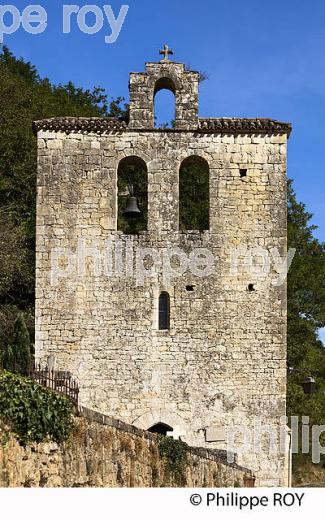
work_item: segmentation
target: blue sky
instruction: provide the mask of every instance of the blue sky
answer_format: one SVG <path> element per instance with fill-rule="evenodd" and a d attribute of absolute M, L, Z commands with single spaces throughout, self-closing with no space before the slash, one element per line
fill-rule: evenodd
<path fill-rule="evenodd" d="M 104 37 L 111 32 L 106 19 L 102 30 L 94 35 L 83 34 L 79 29 L 73 16 L 70 34 L 62 34 L 62 6 L 70 2 L 40 0 L 40 4 L 46 9 L 48 16 L 48 27 L 42 35 L 30 35 L 21 28 L 12 35 L 5 36 L 5 42 L 13 52 L 33 62 L 41 74 L 49 77 L 51 81 L 64 83 L 70 80 L 83 87 L 104 86 L 111 96 L 128 96 L 128 72 L 143 70 L 144 62 L 159 60 L 158 51 L 166 41 L 175 51 L 174 59 L 190 64 L 193 68 L 206 71 L 211 78 L 202 85 L 200 99 L 200 115 L 213 117 L 224 116 L 271 117 L 293 123 L 293 132 L 289 143 L 288 176 L 294 179 L 298 196 L 314 215 L 313 222 L 319 226 L 316 236 L 325 241 L 324 125 L 325 114 L 325 3 L 321 0 L 300 3 L 295 0 L 264 2 L 253 0 L 219 0 L 183 1 L 123 0 L 130 7 L 116 43 L 106 45 Z M 111 4 L 116 17 L 123 2 L 102 0 L 95 5 Z M 22 11 L 30 2 L 17 0 L 10 3 Z M 80 7 L 92 2 L 78 1 Z"/>

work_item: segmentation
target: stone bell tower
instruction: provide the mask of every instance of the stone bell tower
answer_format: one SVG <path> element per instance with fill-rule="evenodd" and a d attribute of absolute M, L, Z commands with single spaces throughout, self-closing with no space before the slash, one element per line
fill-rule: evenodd
<path fill-rule="evenodd" d="M 163 59 L 157 63 L 146 63 L 145 72 L 130 74 L 130 122 L 126 124 L 114 118 L 56 118 L 34 122 L 38 140 L 36 347 L 36 357 L 41 363 L 53 358 L 57 369 L 69 370 L 79 382 L 81 404 L 143 428 L 166 433 L 196 446 L 227 450 L 235 429 L 245 428 L 251 440 L 257 428 L 269 427 L 278 441 L 281 416 L 285 416 L 286 374 L 286 287 L 274 259 L 286 255 L 286 147 L 291 125 L 270 119 L 198 118 L 199 73 L 187 70 L 183 64 L 170 61 L 170 50 L 165 46 Z M 119 172 L 125 163 L 139 164 L 147 177 L 147 224 L 141 232 L 131 235 L 119 230 Z M 208 223 L 204 229 L 186 229 L 180 225 L 181 173 L 184 164 L 197 164 L 208 176 Z M 272 451 L 264 430 L 259 447 L 252 441 L 246 449 L 235 446 L 239 462 L 255 471 L 258 485 L 287 485 L 288 468 L 287 449 Z M 171 128 L 154 128 L 154 97 L 160 89 L 170 89 L 175 95 L 175 126 Z M 202 202 L 199 196 L 192 204 Z"/>

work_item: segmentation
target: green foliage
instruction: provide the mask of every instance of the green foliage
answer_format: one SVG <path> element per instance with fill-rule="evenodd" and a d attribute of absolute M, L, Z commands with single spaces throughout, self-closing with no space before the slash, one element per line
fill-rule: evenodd
<path fill-rule="evenodd" d="M 34 293 L 34 252 L 32 249 L 32 243 L 28 240 L 23 227 L 19 225 L 9 218 L 4 207 L 0 207 L 0 270 L 1 274 L 0 281 L 0 304 L 2 309 L 8 308 L 13 305 L 13 302 L 19 302 L 20 308 L 26 308 L 32 300 Z M 3 324 L 5 320 L 4 316 L 0 321 Z M 3 339 L 0 331 L 0 342 Z"/>
<path fill-rule="evenodd" d="M 28 375 L 31 367 L 31 361 L 30 340 L 29 333 L 22 313 L 20 313 L 16 319 L 14 326 L 13 349 L 14 364 L 15 372 L 25 375 Z"/>
<path fill-rule="evenodd" d="M 4 348 L 3 350 L 2 363 L 3 368 L 10 371 L 14 372 L 15 368 L 15 361 L 14 352 L 12 346 L 8 343 Z"/>
<path fill-rule="evenodd" d="M 319 388 L 324 387 L 325 373 L 325 353 L 323 345 L 318 336 L 318 329 L 325 326 L 325 244 L 321 243 L 313 236 L 314 226 L 310 225 L 311 214 L 307 212 L 304 205 L 296 201 L 296 197 L 292 187 L 292 181 L 288 182 L 288 246 L 297 250 L 288 274 L 288 362 L 290 366 L 302 373 L 309 373 L 317 379 Z"/>
<path fill-rule="evenodd" d="M 325 396 L 322 392 L 318 391 L 313 394 L 304 394 L 302 386 L 295 382 L 289 381 L 287 389 L 287 406 L 289 415 L 298 416 L 301 422 L 301 417 L 305 416 L 309 417 L 309 425 L 320 425 L 324 424 Z"/>
<path fill-rule="evenodd" d="M 303 408 L 305 399 L 305 395 L 302 387 L 300 383 L 289 380 L 287 386 L 287 417 L 296 416 L 301 416 L 305 414 Z"/>
<path fill-rule="evenodd" d="M 191 157 L 188 161 L 184 161 L 179 174 L 179 224 L 181 230 L 199 230 L 201 231 L 209 229 L 209 172 L 206 163 L 196 158 L 191 161 Z"/>
<path fill-rule="evenodd" d="M 0 371 L 0 419 L 11 428 L 11 431 L 16 434 L 19 440 L 24 444 L 34 441 L 39 442 L 49 439 L 59 443 L 65 441 L 68 437 L 72 429 L 73 423 L 73 406 L 67 398 L 56 393 L 37 384 L 31 380 L 22 376 L 15 375 L 6 371 Z"/>
<path fill-rule="evenodd" d="M 118 119 L 127 123 L 129 122 L 129 104 L 125 104 L 125 100 L 123 97 L 119 97 L 115 100 L 112 100 L 110 104 L 110 109 L 109 113 L 110 117 L 114 117 Z"/>
<path fill-rule="evenodd" d="M 186 479 L 186 475 L 185 474 L 188 463 L 188 445 L 180 440 L 176 440 L 170 437 L 159 435 L 158 438 L 158 443 L 160 456 L 164 458 L 166 462 L 166 469 L 171 475 L 175 482 L 180 485 L 184 483 Z"/>
<path fill-rule="evenodd" d="M 292 181 L 288 182 L 288 246 L 297 250 L 288 274 L 288 363 L 294 370 L 289 374 L 287 388 L 287 416 L 299 416 L 299 424 L 301 428 L 301 416 L 309 416 L 309 426 L 325 424 L 325 396 L 323 392 L 325 388 L 325 349 L 318 336 L 318 329 L 325 326 L 325 244 L 321 243 L 313 236 L 314 226 L 310 225 L 311 214 L 307 212 L 305 206 L 297 201 L 292 185 Z M 306 375 L 316 378 L 317 388 L 316 393 L 311 395 L 304 394 L 301 384 Z M 304 456 L 300 452 L 294 456 L 294 471 L 299 471 L 299 466 L 305 464 L 310 458 L 310 454 Z"/>
<path fill-rule="evenodd" d="M 325 396 L 322 392 L 318 391 L 316 393 L 309 395 L 304 394 L 302 387 L 298 382 L 294 382 L 290 380 L 287 387 L 287 413 L 289 417 L 294 416 L 298 416 L 298 453 L 293 453 L 293 466 L 295 478 L 301 472 L 305 465 L 312 467 L 311 461 L 312 447 L 312 436 L 310 432 L 309 441 L 309 453 L 306 454 L 302 453 L 302 417 L 308 417 L 309 421 L 308 423 L 310 428 L 314 425 L 324 425 Z M 320 442 L 324 447 L 325 439 L 325 435 L 323 432 L 320 436 Z M 324 468 L 325 456 L 321 454 L 321 464 Z M 309 481 L 312 481 L 312 473 L 309 477 Z M 320 465 L 316 465 L 318 470 L 320 469 Z M 306 480 L 308 483 L 308 478 Z"/>

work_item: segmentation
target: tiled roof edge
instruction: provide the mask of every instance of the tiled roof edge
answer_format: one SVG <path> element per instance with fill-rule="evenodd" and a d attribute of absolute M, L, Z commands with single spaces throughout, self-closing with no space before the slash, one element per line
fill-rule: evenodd
<path fill-rule="evenodd" d="M 122 130 L 126 129 L 126 123 L 122 122 L 115 118 L 106 117 L 57 117 L 53 118 L 40 120 L 33 123 L 33 128 L 35 133 L 42 130 L 45 131 L 52 131 L 69 133 L 75 131 L 92 132 L 101 134 L 113 130 Z"/>
<path fill-rule="evenodd" d="M 282 135 L 286 134 L 289 138 L 292 128 L 291 124 L 271 119 L 261 118 L 199 118 L 197 127 L 185 131 L 205 133 L 217 133 L 233 135 L 246 134 Z M 79 132 L 103 134 L 113 131 L 137 131 L 137 129 L 129 129 L 126 123 L 110 117 L 58 117 L 54 118 L 40 120 L 33 123 L 34 132 L 42 131 L 50 131 L 70 133 L 71 132 Z M 151 129 L 140 128 L 141 131 L 150 131 Z M 168 131 L 183 131 L 185 130 L 169 129 Z M 156 131 L 163 131 L 160 129 L 153 129 Z"/>
<path fill-rule="evenodd" d="M 289 138 L 292 128 L 290 123 L 264 118 L 201 118 L 199 121 L 198 130 L 204 132 L 234 134 L 287 134 Z"/>

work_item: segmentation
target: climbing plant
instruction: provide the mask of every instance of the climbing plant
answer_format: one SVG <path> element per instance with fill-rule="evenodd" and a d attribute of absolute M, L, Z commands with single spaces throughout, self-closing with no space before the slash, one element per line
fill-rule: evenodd
<path fill-rule="evenodd" d="M 2 370 L 0 372 L 0 420 L 9 425 L 11 430 L 23 444 L 34 441 L 39 442 L 49 439 L 59 443 L 65 441 L 68 437 L 72 429 L 74 408 L 72 404 L 67 398 L 56 393 L 39 385 L 30 379 L 25 377 Z"/>
<path fill-rule="evenodd" d="M 186 479 L 186 468 L 188 464 L 188 445 L 180 440 L 176 440 L 171 437 L 167 437 L 159 434 L 158 439 L 158 443 L 160 456 L 165 459 L 166 467 L 167 471 L 177 484 L 183 485 Z"/>

